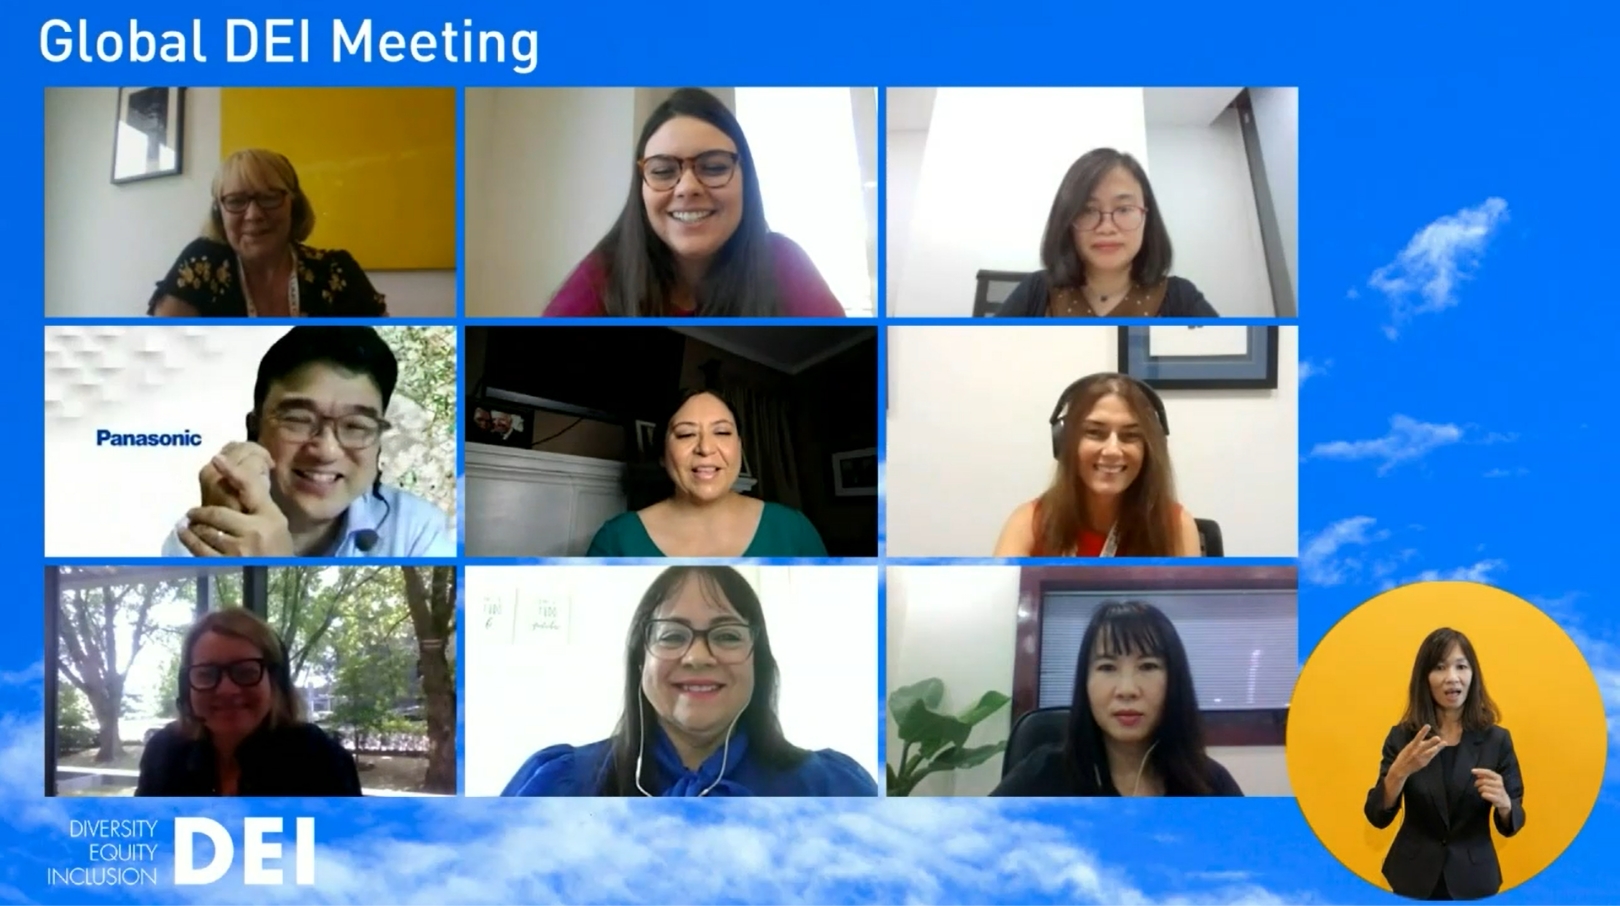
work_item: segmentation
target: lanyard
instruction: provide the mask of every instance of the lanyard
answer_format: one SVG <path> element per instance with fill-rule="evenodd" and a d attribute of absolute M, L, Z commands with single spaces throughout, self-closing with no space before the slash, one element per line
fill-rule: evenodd
<path fill-rule="evenodd" d="M 1117 524 L 1111 527 L 1099 556 L 1103 558 L 1111 558 L 1115 556 L 1117 545 Z"/>
<path fill-rule="evenodd" d="M 300 297 L 297 276 L 297 260 L 296 253 L 291 252 L 293 263 L 292 271 L 288 280 L 288 302 L 289 316 L 295 318 L 300 316 Z M 253 300 L 244 268 L 239 257 L 237 263 L 245 304 L 247 317 L 258 317 L 256 306 Z"/>

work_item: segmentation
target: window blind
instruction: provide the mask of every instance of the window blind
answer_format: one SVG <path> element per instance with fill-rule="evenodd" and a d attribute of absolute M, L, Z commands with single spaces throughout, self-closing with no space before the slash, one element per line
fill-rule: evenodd
<path fill-rule="evenodd" d="M 1287 709 L 1298 672 L 1297 631 L 1297 592 L 1292 590 L 1171 592 L 1056 592 L 1046 595 L 1042 605 L 1038 697 L 1039 707 L 1071 705 L 1080 644 L 1093 611 L 1107 601 L 1136 600 L 1148 602 L 1162 610 L 1174 625 L 1186 649 L 1201 711 L 1223 711 Z"/>

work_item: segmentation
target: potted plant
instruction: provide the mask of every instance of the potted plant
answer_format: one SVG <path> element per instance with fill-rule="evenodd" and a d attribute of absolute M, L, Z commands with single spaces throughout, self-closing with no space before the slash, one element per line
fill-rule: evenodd
<path fill-rule="evenodd" d="M 886 765 L 888 795 L 907 796 L 928 774 L 978 766 L 1003 752 L 1007 744 L 1005 739 L 989 745 L 967 747 L 966 742 L 974 727 L 1010 703 L 1010 698 L 1001 692 L 987 691 L 972 705 L 954 716 L 940 711 L 946 684 L 939 678 L 930 678 L 897 690 L 888 699 L 889 714 L 895 722 L 902 745 L 899 766 Z"/>

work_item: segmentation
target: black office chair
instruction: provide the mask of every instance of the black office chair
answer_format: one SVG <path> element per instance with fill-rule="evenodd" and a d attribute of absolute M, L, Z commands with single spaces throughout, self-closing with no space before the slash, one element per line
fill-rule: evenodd
<path fill-rule="evenodd" d="M 991 270 L 979 270 L 976 276 L 977 284 L 973 312 L 974 318 L 993 317 L 1020 282 L 1028 276 L 1028 272 L 1015 272 Z"/>
<path fill-rule="evenodd" d="M 1194 518 L 1200 538 L 1204 557 L 1224 557 L 1224 550 L 1221 529 L 1215 520 Z"/>
<path fill-rule="evenodd" d="M 1025 713 L 1014 722 L 1004 754 L 1002 773 L 1003 778 L 1017 764 L 1040 746 L 1062 743 L 1066 735 L 1070 710 L 1068 705 L 1036 709 Z"/>

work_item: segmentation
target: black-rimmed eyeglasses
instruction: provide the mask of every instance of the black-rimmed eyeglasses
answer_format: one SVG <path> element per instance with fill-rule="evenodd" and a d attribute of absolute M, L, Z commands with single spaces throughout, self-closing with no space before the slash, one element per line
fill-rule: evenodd
<path fill-rule="evenodd" d="M 1088 232 L 1099 228 L 1105 217 L 1110 219 L 1117 229 L 1127 232 L 1133 232 L 1141 227 L 1145 221 L 1146 208 L 1134 206 L 1124 206 L 1108 211 L 1096 209 L 1086 209 L 1076 219 L 1073 224 L 1077 229 Z"/>
<path fill-rule="evenodd" d="M 241 213 L 246 211 L 250 203 L 256 203 L 263 212 L 279 208 L 288 199 L 288 193 L 282 189 L 258 193 L 233 193 L 224 195 L 219 198 L 219 204 L 225 210 L 232 213 Z"/>
<path fill-rule="evenodd" d="M 187 680 L 192 689 L 199 691 L 211 691 L 217 688 L 224 677 L 228 676 L 234 685 L 240 688 L 247 688 L 258 684 L 266 672 L 267 664 L 265 658 L 253 658 L 240 660 L 222 664 L 200 664 L 189 667 Z"/>
<path fill-rule="evenodd" d="M 294 409 L 271 414 L 270 419 L 277 432 L 288 440 L 299 443 L 306 443 L 318 437 L 329 423 L 334 426 L 334 435 L 339 445 L 350 450 L 364 450 L 374 445 L 391 424 L 385 420 L 363 413 L 354 413 L 329 417 L 308 410 Z"/>
<path fill-rule="evenodd" d="M 755 643 L 758 628 L 744 623 L 723 623 L 699 630 L 681 621 L 655 620 L 649 624 L 646 634 L 646 646 L 649 653 L 662 660 L 683 659 L 698 638 L 702 638 L 711 654 L 719 661 L 726 663 L 738 663 L 749 658 Z"/>

